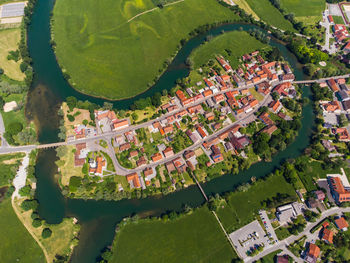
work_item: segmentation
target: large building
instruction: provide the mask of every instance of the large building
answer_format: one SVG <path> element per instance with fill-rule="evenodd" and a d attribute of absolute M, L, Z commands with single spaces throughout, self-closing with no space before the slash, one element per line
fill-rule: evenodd
<path fill-rule="evenodd" d="M 327 179 L 332 195 L 334 199 L 337 203 L 342 203 L 348 201 L 350 201 L 350 190 L 349 188 L 345 188 L 340 178 L 335 176 L 329 176 Z"/>

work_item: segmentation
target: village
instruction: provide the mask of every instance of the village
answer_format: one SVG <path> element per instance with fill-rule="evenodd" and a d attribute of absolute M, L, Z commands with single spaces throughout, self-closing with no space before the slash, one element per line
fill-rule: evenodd
<path fill-rule="evenodd" d="M 252 150 L 252 136 L 257 133 L 265 133 L 269 137 L 278 131 L 276 120 L 292 121 L 294 113 L 282 106 L 281 99 L 297 99 L 301 95 L 292 84 L 294 76 L 287 63 L 275 61 L 267 63 L 257 51 L 241 57 L 242 64 L 234 70 L 222 55 L 215 58 L 222 71 L 217 72 L 212 69 L 211 73 L 195 86 L 177 90 L 174 97 L 168 96 L 166 102 L 160 106 L 159 112 L 164 113 L 156 119 L 137 125 L 132 125 L 130 118 L 119 119 L 113 110 L 94 110 L 95 123 L 90 119 L 87 113 L 80 109 L 74 109 L 69 114 L 65 108 L 65 123 L 67 123 L 67 141 L 92 137 L 98 134 L 108 134 L 117 133 L 112 138 L 95 142 L 77 144 L 74 150 L 74 168 L 83 170 L 80 175 L 98 176 L 102 179 L 107 176 L 124 177 L 128 184 L 122 179 L 116 188 L 120 191 L 133 191 L 133 189 L 158 189 L 164 186 L 171 191 L 194 184 L 193 173 L 201 181 L 209 180 L 211 176 L 219 176 L 232 167 L 232 155 L 242 159 L 258 161 L 259 157 Z M 69 119 L 75 116 L 73 124 Z"/>

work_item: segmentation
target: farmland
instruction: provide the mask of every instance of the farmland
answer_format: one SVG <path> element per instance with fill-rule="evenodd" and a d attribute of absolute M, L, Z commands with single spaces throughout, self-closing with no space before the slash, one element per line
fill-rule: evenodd
<path fill-rule="evenodd" d="M 292 13 L 294 14 L 297 21 L 299 21 L 303 22 L 307 24 L 314 23 L 322 19 L 322 12 L 323 12 L 325 8 L 325 4 L 326 4 L 324 0 L 281 0 L 280 3 L 281 3 L 281 7 L 286 10 L 286 13 Z"/>
<path fill-rule="evenodd" d="M 294 31 L 294 30 L 291 23 L 285 19 L 281 13 L 273 6 L 269 0 L 246 0 L 246 1 L 254 12 L 260 17 L 260 19 L 271 25 L 279 28 L 285 30 L 289 30 Z"/>
<path fill-rule="evenodd" d="M 140 221 L 128 223 L 118 232 L 112 248 L 113 254 L 113 258 L 109 262 L 113 263 L 122 262 L 221 262 L 230 262 L 236 256 L 215 218 L 207 208 L 203 207 L 194 211 L 189 215 L 184 215 L 179 218 L 165 221 L 160 219 L 138 220 Z"/>
<path fill-rule="evenodd" d="M 239 59 L 243 54 L 248 53 L 264 48 L 268 48 L 268 45 L 264 44 L 245 32 L 235 31 L 221 35 L 202 45 L 193 51 L 190 57 L 194 64 L 194 68 L 198 68 L 202 65 L 206 63 L 211 59 L 215 59 L 215 55 L 223 55 L 230 63 L 234 69 L 239 63 Z M 228 54 L 226 50 L 229 50 L 229 54 Z M 244 43 L 244 45 L 241 44 Z"/>
<path fill-rule="evenodd" d="M 146 90 L 148 86 L 164 70 L 164 62 L 172 57 L 178 49 L 180 40 L 188 38 L 190 32 L 202 25 L 238 19 L 229 9 L 222 6 L 214 0 L 189 0 L 177 2 L 162 8 L 156 8 L 151 0 L 105 0 L 96 2 L 92 0 L 82 1 L 57 0 L 54 9 L 52 33 L 56 46 L 55 50 L 58 61 L 61 66 L 71 77 L 70 81 L 73 86 L 80 91 L 91 95 L 115 99 L 120 99 L 132 97 Z M 134 16 L 152 8 L 152 11 L 135 17 Z"/>

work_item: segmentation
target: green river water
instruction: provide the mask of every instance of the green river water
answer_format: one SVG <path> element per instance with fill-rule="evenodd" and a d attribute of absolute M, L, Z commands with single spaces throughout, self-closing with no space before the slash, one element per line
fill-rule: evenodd
<path fill-rule="evenodd" d="M 56 159 L 55 150 L 47 150 L 39 152 L 36 168 L 37 185 L 36 196 L 40 204 L 39 209 L 40 215 L 50 223 L 59 223 L 65 217 L 76 217 L 82 225 L 79 244 L 73 253 L 72 262 L 94 263 L 102 249 L 113 241 L 115 225 L 123 218 L 134 214 L 147 215 L 158 215 L 170 210 L 181 211 L 186 203 L 194 208 L 204 203 L 204 199 L 197 187 L 194 186 L 163 197 L 142 199 L 140 200 L 102 201 L 67 199 L 63 197 L 54 178 L 57 168 L 54 163 Z M 54 4 L 54 0 L 38 0 L 28 32 L 28 45 L 35 73 L 34 81 L 28 96 L 27 111 L 28 117 L 34 119 L 39 129 L 39 142 L 44 143 L 57 141 L 58 126 L 59 120 L 56 113 L 61 103 L 67 96 L 74 96 L 82 100 L 88 99 L 94 103 L 102 104 L 104 100 L 90 97 L 82 94 L 72 89 L 63 77 L 50 45 L 50 13 Z M 314 117 L 311 104 L 303 108 L 302 127 L 295 141 L 283 151 L 274 156 L 272 162 L 261 162 L 242 172 L 237 175 L 226 175 L 211 181 L 202 186 L 207 194 L 222 193 L 233 190 L 239 184 L 250 181 L 251 176 L 259 178 L 269 174 L 287 159 L 297 157 L 309 144 L 314 122 Z M 218 27 L 204 35 L 193 38 L 182 48 L 172 63 L 154 87 L 133 99 L 114 102 L 116 108 L 126 108 L 136 99 L 152 95 L 156 92 L 173 87 L 176 79 L 187 76 L 189 71 L 184 62 L 194 48 L 200 45 L 208 34 L 215 36 L 224 31 L 238 30 L 241 26 L 245 31 L 257 27 L 250 25 L 231 24 Z M 289 62 L 294 70 L 297 79 L 305 78 L 295 57 L 279 42 L 271 40 L 271 45 L 277 47 Z M 310 97 L 310 92 L 308 88 L 303 88 L 303 97 Z"/>

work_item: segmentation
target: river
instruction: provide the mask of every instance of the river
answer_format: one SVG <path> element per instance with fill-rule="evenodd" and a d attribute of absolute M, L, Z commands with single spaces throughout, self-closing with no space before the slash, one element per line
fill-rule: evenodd
<path fill-rule="evenodd" d="M 198 188 L 194 186 L 163 197 L 143 199 L 139 200 L 103 201 L 68 199 L 63 198 L 54 176 L 57 172 L 57 168 L 54 162 L 56 159 L 54 150 L 46 150 L 39 153 L 36 166 L 37 187 L 36 196 L 40 204 L 39 209 L 40 216 L 50 223 L 59 223 L 65 217 L 76 217 L 82 225 L 80 241 L 72 256 L 72 262 L 94 263 L 102 249 L 113 241 L 115 225 L 123 218 L 134 214 L 149 215 L 157 215 L 170 210 L 181 211 L 185 203 L 193 207 L 203 204 L 204 200 Z M 57 111 L 62 101 L 68 96 L 74 96 L 81 100 L 88 100 L 102 105 L 103 100 L 81 94 L 70 87 L 63 77 L 50 45 L 50 13 L 54 4 L 54 0 L 38 0 L 28 32 L 28 45 L 30 54 L 33 60 L 33 66 L 35 73 L 33 84 L 28 95 L 28 101 L 26 110 L 28 117 L 33 119 L 37 125 L 39 142 L 44 143 L 57 141 L 58 123 Z M 244 182 L 248 182 L 252 176 L 259 178 L 267 175 L 275 170 L 285 159 L 298 157 L 309 144 L 314 122 L 314 118 L 311 103 L 303 108 L 302 127 L 295 141 L 283 151 L 274 156 L 272 162 L 261 162 L 254 165 L 249 169 L 236 175 L 226 175 L 213 180 L 203 185 L 206 194 L 222 193 L 232 190 L 238 185 Z M 149 96 L 163 89 L 169 89 L 174 86 L 175 80 L 187 76 L 189 71 L 184 62 L 194 48 L 198 47 L 209 34 L 215 36 L 220 34 L 222 30 L 228 31 L 237 30 L 241 27 L 245 30 L 257 27 L 250 25 L 231 24 L 218 27 L 204 35 L 193 38 L 181 49 L 168 69 L 162 76 L 154 87 L 133 99 L 114 102 L 116 108 L 126 108 L 136 99 Z M 302 73 L 301 66 L 293 55 L 279 41 L 271 40 L 271 45 L 278 48 L 294 70 L 297 79 L 307 78 Z M 304 87 L 303 92 L 303 97 L 310 97 L 310 90 Z"/>

